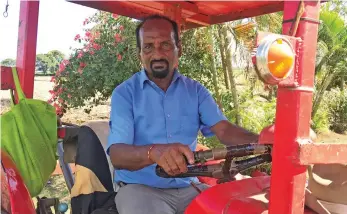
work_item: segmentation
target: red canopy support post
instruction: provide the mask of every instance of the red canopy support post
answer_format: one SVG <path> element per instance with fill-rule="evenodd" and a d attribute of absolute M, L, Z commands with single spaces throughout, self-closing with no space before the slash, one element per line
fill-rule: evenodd
<path fill-rule="evenodd" d="M 279 86 L 278 90 L 275 129 L 275 133 L 271 181 L 269 214 L 300 214 L 304 213 L 304 199 L 306 176 L 306 166 L 299 164 L 297 160 L 299 153 L 299 142 L 304 141 L 310 142 L 309 136 L 313 93 L 315 64 L 319 12 L 320 5 L 319 1 L 304 1 L 304 12 L 301 17 L 295 36 L 302 38 L 302 44 L 296 64 L 295 78 L 298 84 L 294 87 Z M 284 15 L 283 34 L 288 34 L 296 16 L 301 1 L 284 1 Z"/>
<path fill-rule="evenodd" d="M 20 8 L 19 27 L 18 36 L 17 53 L 16 64 L 17 70 L 22 88 L 27 98 L 33 98 L 34 81 L 35 71 L 36 53 L 37 37 L 38 23 L 39 5 L 39 1 L 20 1 Z"/>

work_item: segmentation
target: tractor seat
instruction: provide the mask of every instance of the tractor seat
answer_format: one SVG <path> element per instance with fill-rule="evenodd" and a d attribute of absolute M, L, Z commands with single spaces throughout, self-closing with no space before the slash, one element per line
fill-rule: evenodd
<path fill-rule="evenodd" d="M 92 120 L 94 121 L 89 121 L 82 124 L 81 126 L 86 126 L 93 130 L 93 131 L 96 135 L 98 137 L 99 141 L 104 149 L 105 155 L 107 159 L 110 172 L 112 181 L 114 180 L 114 168 L 109 157 L 106 153 L 107 140 L 109 131 L 109 126 L 108 121 L 104 120 Z M 65 135 L 63 141 L 64 156 L 63 158 L 65 163 L 68 164 L 75 163 L 77 150 L 78 139 L 79 131 L 79 127 L 74 127 L 70 128 L 70 127 L 65 129 Z M 118 186 L 115 182 L 114 185 L 114 190 L 116 191 L 118 190 Z"/>
<path fill-rule="evenodd" d="M 93 121 L 90 121 L 83 124 L 85 126 L 87 126 L 91 128 L 95 133 L 98 137 L 104 149 L 107 159 L 109 167 L 110 173 L 111 173 L 112 181 L 114 180 L 114 168 L 111 162 L 109 155 L 106 154 L 106 149 L 108 141 L 109 129 L 109 122 L 104 120 L 97 120 Z M 115 182 L 114 184 L 114 190 L 117 192 L 119 188 L 119 187 Z"/>

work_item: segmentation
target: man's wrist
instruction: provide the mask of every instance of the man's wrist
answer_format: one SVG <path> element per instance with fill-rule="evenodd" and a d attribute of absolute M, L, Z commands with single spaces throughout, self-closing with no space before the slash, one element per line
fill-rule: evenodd
<path fill-rule="evenodd" d="M 147 159 L 152 162 L 154 163 L 155 161 L 151 158 L 151 154 L 153 149 L 155 146 L 155 144 L 151 145 L 150 145 L 149 149 L 147 151 Z"/>

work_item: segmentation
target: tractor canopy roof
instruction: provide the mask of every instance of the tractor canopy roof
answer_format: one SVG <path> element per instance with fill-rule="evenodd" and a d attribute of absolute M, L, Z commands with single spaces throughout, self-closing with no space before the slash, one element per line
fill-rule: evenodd
<path fill-rule="evenodd" d="M 180 10 L 183 20 L 185 20 L 184 29 L 188 29 L 210 25 L 246 18 L 252 17 L 275 12 L 283 11 L 284 1 L 275 0 L 269 1 L 103 1 L 99 0 L 91 1 L 81 1 L 79 0 L 73 1 L 67 0 L 70 2 L 97 9 L 136 19 L 140 20 L 147 16 L 155 14 L 161 14 L 166 15 L 168 11 L 175 13 L 175 11 Z"/>

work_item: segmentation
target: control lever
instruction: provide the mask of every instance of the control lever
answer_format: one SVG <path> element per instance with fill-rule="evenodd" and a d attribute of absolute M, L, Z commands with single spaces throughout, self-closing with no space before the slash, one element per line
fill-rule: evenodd
<path fill-rule="evenodd" d="M 271 162 L 272 160 L 271 154 L 258 155 L 258 156 L 238 161 L 231 161 L 229 169 L 225 169 L 224 165 L 227 163 L 224 161 L 216 164 L 206 165 L 192 165 L 187 167 L 188 171 L 187 172 L 172 176 L 166 173 L 164 169 L 157 165 L 156 168 L 156 173 L 159 177 L 168 178 L 180 178 L 200 176 L 206 177 L 210 177 L 227 181 L 232 179 L 236 174 L 259 164 Z"/>
<path fill-rule="evenodd" d="M 203 151 L 199 151 L 193 152 L 194 156 L 195 163 L 204 163 L 208 161 L 215 160 L 219 160 L 231 158 L 240 157 L 251 155 L 264 154 L 271 153 L 272 145 L 266 144 L 258 144 L 254 143 L 252 144 L 247 144 L 228 146 L 225 148 L 216 148 L 208 150 Z"/>

